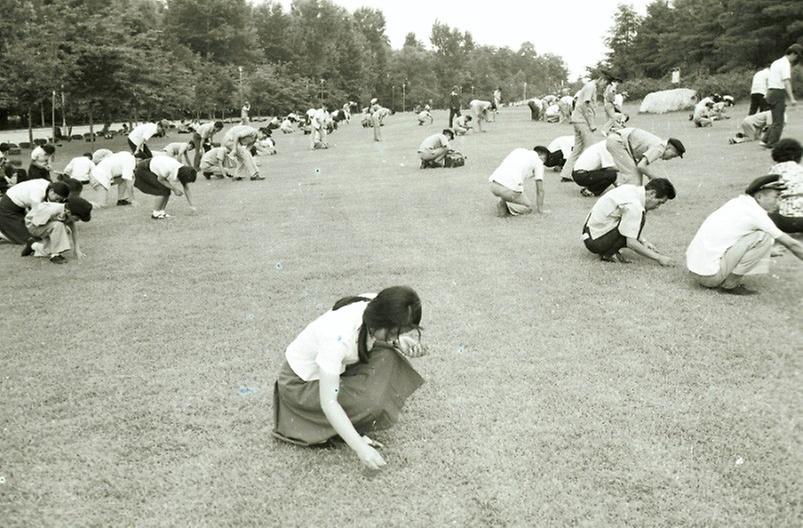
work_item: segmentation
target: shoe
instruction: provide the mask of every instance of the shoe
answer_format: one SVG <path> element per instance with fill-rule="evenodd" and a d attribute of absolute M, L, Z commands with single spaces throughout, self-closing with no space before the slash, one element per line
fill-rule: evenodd
<path fill-rule="evenodd" d="M 573 179 L 569 178 L 564 178 L 562 177 L 560 181 L 563 182 L 573 182 Z"/>
<path fill-rule="evenodd" d="M 251 177 L 250 180 L 253 181 L 258 181 L 265 180 L 266 178 L 258 174 L 256 175 Z"/>
<path fill-rule="evenodd" d="M 63 264 L 67 261 L 66 260 L 62 255 L 57 254 L 50 257 L 50 262 L 56 264 Z"/>
<path fill-rule="evenodd" d="M 34 253 L 34 251 L 32 247 L 32 244 L 36 241 L 32 238 L 29 238 L 26 243 L 21 253 L 21 256 L 24 257 L 29 256 Z"/>
<path fill-rule="evenodd" d="M 118 206 L 127 206 L 132 205 L 132 202 L 128 200 L 118 200 L 116 204 Z"/>
<path fill-rule="evenodd" d="M 204 172 L 203 174 L 206 179 L 209 180 L 211 179 L 212 173 L 210 172 Z"/>
<path fill-rule="evenodd" d="M 243 177 L 233 177 L 233 180 L 236 181 L 242 181 L 243 179 Z"/>
<path fill-rule="evenodd" d="M 585 197 L 593 197 L 595 196 L 593 192 L 586 188 L 582 188 L 580 191 L 580 194 Z"/>
<path fill-rule="evenodd" d="M 151 219 L 157 220 L 166 219 L 168 215 L 163 211 L 153 211 L 151 215 Z"/>
<path fill-rule="evenodd" d="M 627 264 L 632 262 L 618 252 L 611 255 L 601 255 L 600 259 L 605 262 L 610 262 L 614 263 Z"/>
<path fill-rule="evenodd" d="M 744 296 L 755 295 L 759 293 L 758 291 L 747 288 L 743 285 L 740 284 L 734 288 L 724 288 L 720 287 L 718 290 L 722 293 L 731 295 Z"/>
<path fill-rule="evenodd" d="M 501 201 L 498 201 L 496 206 L 497 214 L 498 217 L 503 218 L 509 216 L 511 216 L 509 209 L 506 204 L 506 203 L 500 200 Z"/>

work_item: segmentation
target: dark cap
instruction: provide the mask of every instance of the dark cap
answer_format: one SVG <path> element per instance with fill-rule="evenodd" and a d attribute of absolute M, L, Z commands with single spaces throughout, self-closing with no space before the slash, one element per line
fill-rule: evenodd
<path fill-rule="evenodd" d="M 452 129 L 448 128 L 444 129 L 443 128 L 442 134 L 446 135 L 446 134 L 450 135 L 453 140 L 455 136 L 455 135 L 454 131 Z"/>
<path fill-rule="evenodd" d="M 745 190 L 745 194 L 752 196 L 761 190 L 768 189 L 782 191 L 786 189 L 786 184 L 780 180 L 780 176 L 776 174 L 772 174 L 757 178 L 751 182 Z"/>
<path fill-rule="evenodd" d="M 88 222 L 91 218 L 92 204 L 83 198 L 76 196 L 70 196 L 67 200 L 66 205 L 70 212 L 84 222 Z"/>
<path fill-rule="evenodd" d="M 803 57 L 803 45 L 796 43 L 791 45 L 786 49 L 786 50 L 785 54 L 796 53 L 799 57 Z"/>
<path fill-rule="evenodd" d="M 674 147 L 674 148 L 678 153 L 679 157 L 683 158 L 683 154 L 687 151 L 681 141 L 675 138 L 669 138 L 667 141 L 668 144 Z"/>

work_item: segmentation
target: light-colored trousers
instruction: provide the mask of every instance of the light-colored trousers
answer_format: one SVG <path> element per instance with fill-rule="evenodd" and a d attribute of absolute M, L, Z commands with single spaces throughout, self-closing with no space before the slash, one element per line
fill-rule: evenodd
<path fill-rule="evenodd" d="M 327 130 L 323 125 L 317 129 L 312 126 L 310 144 L 310 149 L 314 149 L 318 143 L 326 146 Z"/>
<path fill-rule="evenodd" d="M 573 123 L 575 137 L 574 146 L 568 160 L 565 163 L 561 172 L 561 178 L 571 180 L 574 165 L 584 150 L 594 143 L 594 135 L 587 123 Z"/>
<path fill-rule="evenodd" d="M 258 170 L 248 147 L 237 143 L 234 150 L 229 156 L 236 162 L 235 177 L 240 178 L 251 177 L 258 174 Z"/>
<path fill-rule="evenodd" d="M 111 181 L 110 189 L 108 191 L 98 182 L 91 183 L 93 190 L 104 193 L 103 194 L 102 204 L 107 204 L 112 187 L 117 186 L 117 200 L 122 200 L 133 201 L 134 187 L 132 180 L 123 179 L 121 176 L 115 176 Z"/>
<path fill-rule="evenodd" d="M 625 139 L 615 132 L 611 132 L 606 139 L 606 146 L 609 153 L 613 159 L 618 172 L 616 185 L 631 184 L 638 186 L 642 185 L 642 176 L 638 169 L 635 161 L 630 152 Z"/>
<path fill-rule="evenodd" d="M 42 257 L 49 257 L 72 249 L 71 230 L 69 226 L 59 221 L 52 221 L 42 226 L 34 226 L 30 224 L 26 224 L 27 229 L 31 235 L 42 239 L 40 244 L 34 244 L 35 256 Z"/>
<path fill-rule="evenodd" d="M 692 272 L 692 275 L 701 286 L 708 288 L 715 288 L 719 287 L 730 289 L 737 287 L 744 275 L 768 273 L 768 263 L 774 239 L 764 231 L 756 231 L 744 236 L 725 252 L 720 261 L 720 268 L 717 274 L 706 276 L 702 276 Z"/>

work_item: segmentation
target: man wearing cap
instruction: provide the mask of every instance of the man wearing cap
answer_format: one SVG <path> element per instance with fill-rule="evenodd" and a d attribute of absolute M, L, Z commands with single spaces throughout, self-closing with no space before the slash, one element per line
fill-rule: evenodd
<path fill-rule="evenodd" d="M 569 122 L 573 125 L 575 138 L 574 147 L 570 156 L 566 161 L 561 172 L 561 181 L 572 181 L 571 176 L 575 163 L 584 149 L 594 143 L 594 133 L 596 129 L 596 102 L 598 90 L 605 90 L 610 83 L 611 77 L 604 72 L 598 79 L 590 81 L 584 85 L 577 95 L 574 109 Z"/>
<path fill-rule="evenodd" d="M 524 182 L 529 179 L 534 179 L 536 188 L 535 212 L 543 215 L 543 207 L 545 192 L 543 184 L 544 174 L 544 163 L 549 155 L 548 148 L 539 145 L 530 150 L 523 148 L 516 148 L 507 156 L 489 178 L 490 192 L 500 200 L 497 204 L 497 214 L 501 217 L 513 215 L 528 214 L 533 212 L 533 202 L 524 192 Z"/>
<path fill-rule="evenodd" d="M 642 129 L 627 127 L 610 133 L 606 140 L 607 149 L 612 157 L 619 172 L 617 185 L 627 184 L 642 185 L 644 175 L 650 180 L 657 177 L 652 168 L 652 163 L 660 159 L 669 160 L 678 156 L 682 158 L 686 148 L 676 137 L 664 140 Z"/>
<path fill-rule="evenodd" d="M 438 168 L 443 167 L 443 161 L 451 149 L 450 143 L 454 138 L 454 132 L 450 129 L 444 129 L 442 133 L 429 136 L 420 145 L 418 151 L 421 162 L 421 168 Z"/>
<path fill-rule="evenodd" d="M 582 232 L 582 240 L 589 251 L 599 255 L 602 261 L 621 263 L 631 262 L 620 254 L 620 250 L 626 247 L 643 256 L 656 261 L 662 266 L 670 266 L 674 264 L 671 258 L 660 253 L 655 246 L 641 237 L 646 218 L 646 212 L 656 209 L 667 201 L 675 198 L 676 194 L 674 187 L 669 180 L 662 178 L 654 178 L 643 187 L 628 184 L 622 185 L 602 195 L 592 208 L 585 222 Z"/>
<path fill-rule="evenodd" d="M 791 81 L 791 68 L 798 63 L 803 55 L 803 47 L 799 44 L 792 44 L 786 51 L 784 56 L 771 63 L 767 84 L 767 92 L 766 101 L 772 113 L 772 123 L 766 136 L 765 147 L 772 148 L 780 140 L 784 126 L 784 117 L 786 105 L 786 96 L 788 95 L 792 107 L 797 104 L 793 91 Z"/>
<path fill-rule="evenodd" d="M 785 234 L 773 223 L 768 214 L 777 210 L 779 195 L 786 187 L 779 179 L 779 175 L 769 175 L 755 179 L 747 188 L 744 194 L 729 201 L 706 218 L 687 249 L 687 267 L 698 284 L 707 288 L 715 288 L 724 293 L 739 295 L 749 295 L 758 293 L 743 286 L 741 281 L 745 275 L 768 273 L 768 261 L 774 240 L 790 249 L 799 259 L 803 260 L 803 244 Z"/>

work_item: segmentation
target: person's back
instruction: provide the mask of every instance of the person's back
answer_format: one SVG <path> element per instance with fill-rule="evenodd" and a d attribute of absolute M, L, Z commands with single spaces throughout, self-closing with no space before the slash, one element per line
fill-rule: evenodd
<path fill-rule="evenodd" d="M 442 134 L 435 134 L 428 137 L 423 140 L 419 147 L 418 152 L 420 152 L 428 150 L 432 150 L 448 146 L 448 139 Z"/>

